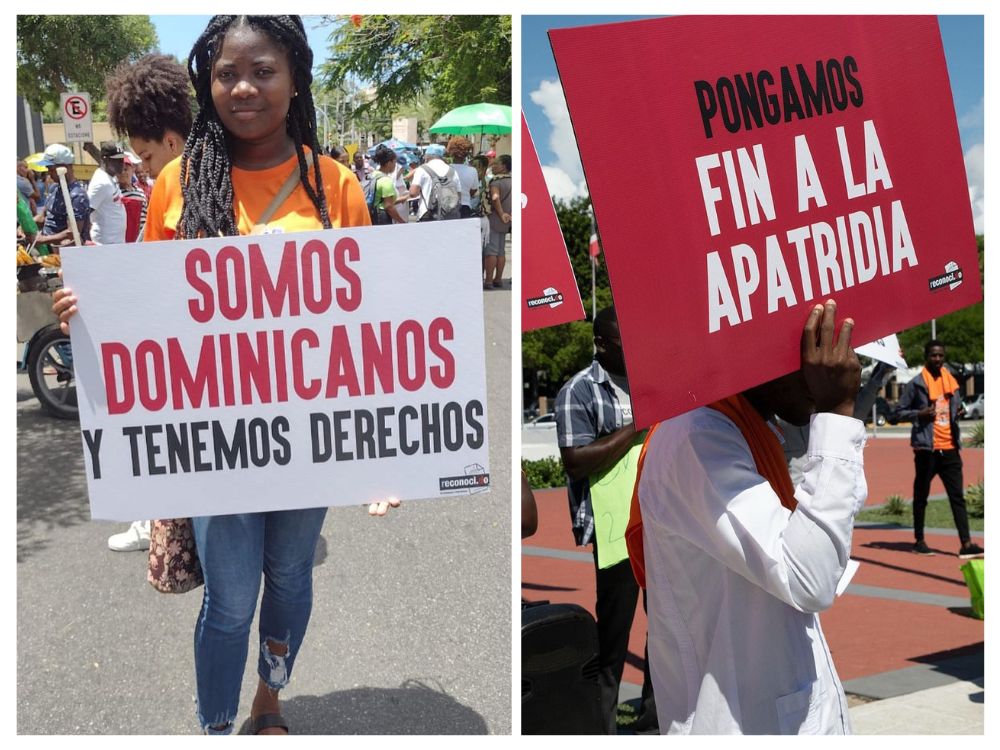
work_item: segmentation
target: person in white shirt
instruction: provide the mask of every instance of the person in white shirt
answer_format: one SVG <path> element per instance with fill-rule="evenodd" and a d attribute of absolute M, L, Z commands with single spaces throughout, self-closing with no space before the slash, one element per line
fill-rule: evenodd
<path fill-rule="evenodd" d="M 449 141 L 445 151 L 452 161 L 452 167 L 458 175 L 460 184 L 460 218 L 470 218 L 473 214 L 473 200 L 476 196 L 479 186 L 479 176 L 477 170 L 472 166 L 467 164 L 466 160 L 473 150 L 473 145 L 470 140 L 462 136 L 453 136 Z"/>
<path fill-rule="evenodd" d="M 434 181 L 432 174 L 442 178 L 451 173 L 451 183 L 456 192 L 461 193 L 461 185 L 457 174 L 452 166 L 443 161 L 445 150 L 441 144 L 429 144 L 424 151 L 426 161 L 413 172 L 413 176 L 409 191 L 411 197 L 417 198 L 416 216 L 418 221 L 430 220 L 431 216 L 428 212 L 428 205 L 432 193 Z"/>
<path fill-rule="evenodd" d="M 106 142 L 101 145 L 102 164 L 95 171 L 89 183 L 87 191 L 91 209 L 91 239 L 96 244 L 119 244 L 125 242 L 127 219 L 117 178 L 118 174 L 124 169 L 125 154 L 121 146 L 113 142 Z"/>
<path fill-rule="evenodd" d="M 849 734 L 850 728 L 846 699 L 817 615 L 831 605 L 849 559 L 854 518 L 867 496 L 862 457 L 866 434 L 863 423 L 852 416 L 860 382 L 860 365 L 849 344 L 853 321 L 847 319 L 834 342 L 836 304 L 831 301 L 813 308 L 801 337 L 801 370 L 663 422 L 652 429 L 644 449 L 627 538 L 637 578 L 644 575 L 648 598 L 648 652 L 661 732 L 676 734 Z M 793 489 L 778 436 L 768 421 L 776 415 L 795 425 L 811 421 L 808 456 L 800 486 Z"/>

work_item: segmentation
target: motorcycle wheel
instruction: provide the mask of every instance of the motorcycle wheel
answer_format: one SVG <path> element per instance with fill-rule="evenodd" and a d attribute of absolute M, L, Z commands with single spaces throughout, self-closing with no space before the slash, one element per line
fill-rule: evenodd
<path fill-rule="evenodd" d="M 31 348 L 28 360 L 28 373 L 31 387 L 43 410 L 49 415 L 62 419 L 79 419 L 79 413 L 69 336 L 61 332 L 58 324 L 52 324 L 41 333 Z"/>

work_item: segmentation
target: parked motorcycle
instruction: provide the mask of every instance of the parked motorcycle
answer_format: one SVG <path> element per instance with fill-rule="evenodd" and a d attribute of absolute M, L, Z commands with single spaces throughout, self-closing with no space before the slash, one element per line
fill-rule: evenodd
<path fill-rule="evenodd" d="M 17 266 L 18 287 L 17 302 L 17 341 L 25 344 L 17 367 L 20 372 L 27 372 L 32 390 L 43 410 L 52 416 L 62 419 L 78 419 L 79 415 L 70 338 L 60 330 L 57 318 L 52 311 L 52 293 L 63 285 L 56 266 L 39 263 L 31 263 Z"/>

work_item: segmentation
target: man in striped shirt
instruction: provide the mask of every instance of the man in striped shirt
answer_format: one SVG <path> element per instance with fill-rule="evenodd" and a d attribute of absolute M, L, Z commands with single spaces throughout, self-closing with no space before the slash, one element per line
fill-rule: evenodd
<path fill-rule="evenodd" d="M 615 464 L 628 452 L 636 437 L 619 330 L 614 306 L 598 311 L 594 319 L 594 360 L 589 367 L 576 374 L 561 389 L 555 402 L 558 443 L 567 478 L 567 487 L 574 537 L 580 547 L 592 542 L 596 576 L 596 614 L 600 655 L 602 704 L 606 716 L 608 733 L 615 734 L 619 687 L 628 650 L 628 642 L 639 590 L 627 559 L 603 569 L 598 566 L 597 540 L 594 534 L 594 516 L 590 493 L 589 478 Z M 657 725 L 648 666 L 644 666 L 642 705 L 637 729 L 651 729 Z"/>

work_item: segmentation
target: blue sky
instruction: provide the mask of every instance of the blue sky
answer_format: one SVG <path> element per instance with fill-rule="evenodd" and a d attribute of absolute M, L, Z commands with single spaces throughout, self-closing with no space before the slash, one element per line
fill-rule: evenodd
<path fill-rule="evenodd" d="M 208 15 L 201 16 L 153 15 L 149 17 L 157 30 L 160 52 L 174 55 L 182 61 L 187 58 L 194 43 L 204 30 L 212 16 Z M 326 39 L 331 27 L 319 28 L 320 16 L 303 16 L 309 42 L 314 54 L 315 63 L 324 61 L 327 47 Z"/>
<path fill-rule="evenodd" d="M 522 105 L 551 193 L 559 199 L 584 194 L 585 185 L 576 147 L 558 80 L 558 75 L 546 33 L 548 29 L 630 20 L 644 16 L 523 16 L 521 21 L 522 55 Z M 959 126 L 977 232 L 983 231 L 984 51 L 983 16 L 938 16 Z"/>

